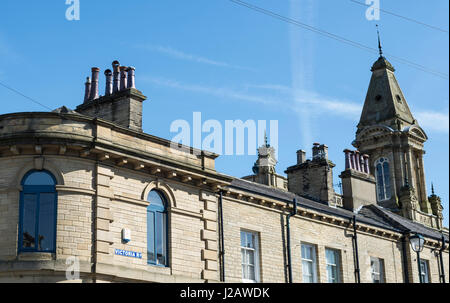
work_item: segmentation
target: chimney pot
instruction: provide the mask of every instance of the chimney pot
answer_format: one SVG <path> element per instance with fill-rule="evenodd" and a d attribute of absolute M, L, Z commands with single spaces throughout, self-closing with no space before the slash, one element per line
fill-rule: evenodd
<path fill-rule="evenodd" d="M 128 67 L 127 71 L 128 75 L 128 79 L 127 88 L 136 88 L 135 85 L 135 68 L 133 67 Z"/>
<path fill-rule="evenodd" d="M 107 96 L 111 95 L 113 90 L 112 75 L 112 71 L 110 69 L 106 69 L 108 70 L 105 70 L 106 83 L 105 90 L 105 96 Z"/>
<path fill-rule="evenodd" d="M 127 67 L 123 66 L 121 66 L 120 69 L 120 90 L 123 90 L 127 88 Z"/>
<path fill-rule="evenodd" d="M 355 160 L 355 155 L 354 151 L 350 151 L 350 169 L 356 169 Z"/>
<path fill-rule="evenodd" d="M 85 85 L 85 89 L 84 102 L 87 102 L 89 100 L 90 96 L 91 85 L 91 81 L 90 77 L 87 77 L 86 80 Z"/>
<path fill-rule="evenodd" d="M 94 67 L 91 69 L 92 73 L 92 80 L 90 93 L 89 100 L 94 100 L 98 98 L 99 96 L 98 91 L 98 87 L 99 73 L 100 69 L 96 67 Z"/>
<path fill-rule="evenodd" d="M 343 152 L 345 153 L 345 170 L 351 169 L 350 168 L 350 155 L 351 151 L 349 149 L 345 149 Z"/>
<path fill-rule="evenodd" d="M 117 60 L 112 62 L 113 72 L 113 93 L 119 91 L 120 85 L 120 64 Z"/>
<path fill-rule="evenodd" d="M 358 150 L 356 150 L 355 153 L 355 169 L 358 171 L 362 171 L 361 166 L 361 161 L 360 154 Z"/>

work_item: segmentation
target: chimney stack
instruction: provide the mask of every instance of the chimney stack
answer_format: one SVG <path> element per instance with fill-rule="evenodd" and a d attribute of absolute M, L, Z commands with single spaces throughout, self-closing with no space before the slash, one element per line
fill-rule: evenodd
<path fill-rule="evenodd" d="M 123 66 L 120 66 L 120 91 L 121 91 L 127 88 L 127 77 L 128 79 L 127 72 L 127 67 Z"/>
<path fill-rule="evenodd" d="M 142 131 L 142 111 L 143 107 L 142 102 L 147 99 L 140 91 L 135 88 L 135 67 L 121 66 L 117 60 L 112 63 L 113 70 L 108 69 L 104 72 L 106 80 L 105 92 L 104 96 L 99 97 L 99 75 L 100 69 L 96 67 L 92 68 L 92 78 L 88 77 L 85 86 L 85 93 L 84 102 L 76 108 L 77 112 L 86 116 L 95 117 L 110 121 L 120 126 L 128 128 L 137 131 Z"/>
<path fill-rule="evenodd" d="M 128 67 L 127 71 L 128 73 L 128 83 L 127 88 L 135 88 L 135 68 L 133 67 Z"/>
<path fill-rule="evenodd" d="M 105 96 L 108 96 L 112 94 L 113 90 L 113 86 L 112 71 L 110 69 L 106 69 L 108 70 L 105 70 L 106 83 L 105 90 Z"/>
<path fill-rule="evenodd" d="M 112 62 L 113 72 L 113 93 L 119 91 L 120 85 L 120 64 L 118 61 L 114 61 Z"/>
<path fill-rule="evenodd" d="M 344 149 L 345 157 L 345 169 L 339 177 L 342 179 L 343 201 L 344 208 L 353 211 L 364 205 L 376 204 L 376 188 L 375 186 L 376 182 L 374 176 L 370 175 L 369 164 L 369 156 L 365 154 L 361 155 L 359 151 L 352 151 L 348 149 Z"/>
<path fill-rule="evenodd" d="M 316 160 L 320 160 L 325 159 L 323 160 L 328 160 L 328 146 L 327 146 L 324 144 L 321 145 L 320 143 L 314 143 L 313 146 L 312 150 L 313 156 L 313 161 Z"/>
<path fill-rule="evenodd" d="M 97 99 L 99 97 L 98 90 L 99 73 L 100 69 L 96 67 L 94 67 L 90 70 L 92 70 L 92 81 L 89 100 L 90 101 Z"/>
<path fill-rule="evenodd" d="M 87 77 L 86 80 L 85 87 L 85 91 L 84 102 L 88 102 L 88 101 L 90 97 L 91 85 L 91 81 L 90 77 Z"/>
<path fill-rule="evenodd" d="M 299 165 L 305 162 L 306 162 L 306 152 L 303 150 L 298 150 L 297 153 L 297 165 Z"/>
<path fill-rule="evenodd" d="M 328 148 L 326 145 L 318 143 L 314 143 L 313 149 L 313 157 L 312 161 L 307 161 L 305 151 L 301 150 L 297 151 L 297 164 L 287 168 L 285 172 L 287 175 L 289 191 L 299 195 L 319 200 L 325 203 L 334 203 L 335 195 L 333 184 L 333 169 L 335 166 L 328 158 Z"/>

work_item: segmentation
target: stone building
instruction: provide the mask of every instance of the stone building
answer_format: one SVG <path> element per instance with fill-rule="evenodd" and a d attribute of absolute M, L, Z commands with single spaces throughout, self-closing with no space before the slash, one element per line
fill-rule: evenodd
<path fill-rule="evenodd" d="M 394 76 L 394 67 L 381 55 L 372 68 L 372 77 L 354 143 L 355 151 L 345 150 L 346 169 L 340 174 L 344 193 L 336 194 L 332 186 L 334 164 L 328 158 L 328 146 L 314 143 L 312 159 L 306 159 L 304 150 L 297 151 L 297 163 L 286 170 L 287 178 L 277 174 L 274 149 L 267 142 L 258 149 L 258 157 L 251 176 L 237 178 L 216 172 L 215 161 L 218 155 L 186 146 L 172 147 L 170 141 L 142 132 L 142 106 L 146 98 L 135 86 L 135 70 L 131 67 L 123 67 L 115 60 L 112 70 L 105 70 L 106 84 L 104 96 L 99 96 L 99 68 L 92 68 L 92 77 L 86 81 L 84 102 L 74 110 L 62 107 L 52 112 L 29 112 L 0 115 L 0 282 L 289 282 L 402 283 L 419 281 L 419 260 L 423 282 L 449 281 L 448 229 L 442 226 L 442 207 L 440 198 L 433 193 L 427 197 L 423 164 L 423 147 L 427 137 L 412 115 Z M 408 240 L 416 233 L 424 236 L 424 248 L 418 261 Z"/>

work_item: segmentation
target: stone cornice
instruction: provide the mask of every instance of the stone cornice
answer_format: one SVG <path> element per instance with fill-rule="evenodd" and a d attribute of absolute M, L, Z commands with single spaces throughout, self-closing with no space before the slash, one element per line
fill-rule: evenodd
<path fill-rule="evenodd" d="M 63 120 L 69 120 L 88 123 L 94 125 L 104 126 L 113 130 L 141 139 L 159 144 L 163 146 L 170 147 L 172 142 L 169 140 L 138 131 L 121 126 L 109 121 L 98 118 L 91 117 L 76 113 L 66 113 L 44 112 L 21 112 L 19 113 L 13 113 L 0 115 L 0 121 L 17 118 L 17 119 L 28 118 L 59 118 Z M 216 159 L 219 155 L 211 152 L 204 151 L 188 146 L 182 145 L 180 149 L 184 150 L 189 153 L 201 154 L 212 159 Z M 2 127 L 0 122 L 0 132 Z M 40 131 L 32 133 L 40 133 Z M 2 137 L 0 134 L 0 140 Z"/>
<path fill-rule="evenodd" d="M 56 185 L 56 191 L 59 192 L 66 192 L 79 193 L 91 195 L 95 195 L 96 193 L 97 192 L 93 189 L 87 189 L 75 187 L 73 187 L 62 185 Z"/>

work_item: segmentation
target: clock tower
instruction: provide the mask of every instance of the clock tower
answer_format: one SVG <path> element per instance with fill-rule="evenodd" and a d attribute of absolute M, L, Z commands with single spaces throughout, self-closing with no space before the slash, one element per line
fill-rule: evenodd
<path fill-rule="evenodd" d="M 420 127 L 418 121 L 413 117 L 407 102 L 394 74 L 395 70 L 391 63 L 383 56 L 380 44 L 380 56 L 371 68 L 372 74 L 364 105 L 353 144 L 363 154 L 369 155 L 370 163 L 370 170 L 375 175 L 376 183 L 377 204 L 410 219 L 434 228 L 442 228 L 441 209 L 428 199 L 425 179 L 423 155 L 425 154 L 424 145 L 428 138 L 424 130 Z"/>

